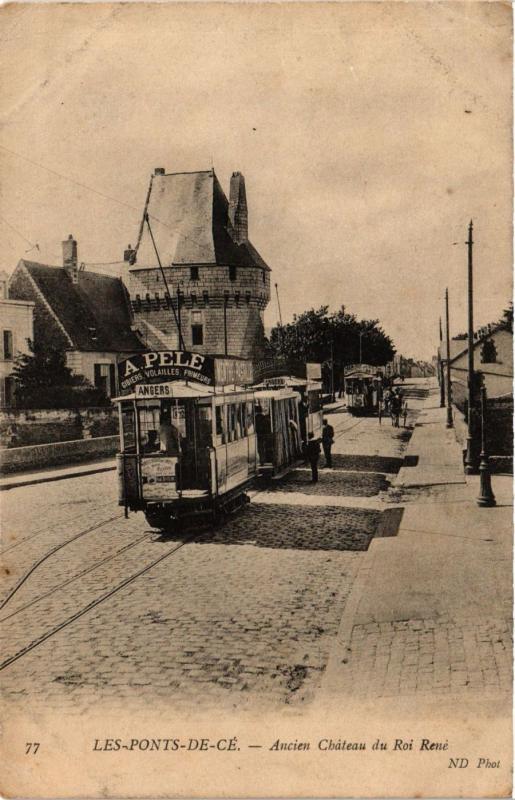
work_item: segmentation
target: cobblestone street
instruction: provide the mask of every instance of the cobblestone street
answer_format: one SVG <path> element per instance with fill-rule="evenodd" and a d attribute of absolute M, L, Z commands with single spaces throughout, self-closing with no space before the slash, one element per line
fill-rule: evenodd
<path fill-rule="evenodd" d="M 176 708 L 305 709 L 325 693 L 326 675 L 337 673 L 338 693 L 356 698 L 384 698 L 414 694 L 490 691 L 509 692 L 511 677 L 511 634 L 509 596 L 500 590 L 503 606 L 496 599 L 485 614 L 472 619 L 465 598 L 458 619 L 436 610 L 388 616 L 389 587 L 379 605 L 386 615 L 362 607 L 373 572 L 382 562 L 369 548 L 373 537 L 394 536 L 404 509 L 423 514 L 431 508 L 433 529 L 436 514 L 464 514 L 463 485 L 420 487 L 391 484 L 404 464 L 416 464 L 419 457 L 403 456 L 422 401 L 411 402 L 407 428 L 397 428 L 373 418 L 354 418 L 340 409 L 329 414 L 335 431 L 333 470 L 321 467 L 319 484 L 311 484 L 309 469 L 302 465 L 277 482 L 251 490 L 252 503 L 219 526 L 168 538 L 148 527 L 142 514 L 132 514 L 126 521 L 115 503 L 115 472 L 38 485 L 30 490 L 30 503 L 23 502 L 28 489 L 20 488 L 5 493 L 3 557 L 7 602 L 0 612 L 0 634 L 4 654 L 2 680 L 5 698 L 29 700 L 34 707 L 50 704 L 79 711 L 101 701 L 116 706 L 170 701 Z M 507 564 L 506 549 L 488 546 L 494 540 L 485 534 L 479 545 L 496 583 L 505 585 Z M 423 598 L 402 572 L 405 557 L 392 556 L 392 538 L 374 540 L 399 574 L 389 588 Z M 384 527 L 385 515 L 400 513 L 392 530 Z M 465 534 L 457 536 L 455 547 L 467 547 Z M 410 546 L 408 559 L 417 558 L 417 541 Z M 455 558 L 469 557 L 464 549 Z"/>
<path fill-rule="evenodd" d="M 17 589 L 0 613 L 0 632 L 5 660 L 13 659 L 2 673 L 5 697 L 30 697 L 31 703 L 64 703 L 75 710 L 105 699 L 114 705 L 159 698 L 187 708 L 195 704 L 242 707 L 258 702 L 260 709 L 307 705 L 316 695 L 357 571 L 381 520 L 381 497 L 400 466 L 408 431 L 337 411 L 330 416 L 336 435 L 334 470 L 321 469 L 319 484 L 311 484 L 309 471 L 303 466 L 271 486 L 254 490 L 251 504 L 223 525 L 186 538 L 182 547 L 173 553 L 182 540 L 170 540 L 151 530 L 140 513 L 124 519 L 115 503 L 115 474 L 107 473 L 36 486 L 30 490 L 30 504 L 24 504 L 24 487 L 5 493 L 3 559 L 9 592 L 36 562 L 55 549 Z M 117 590 L 131 576 L 149 566 L 145 574 Z M 82 614 L 92 603 L 115 589 L 111 595 Z"/>

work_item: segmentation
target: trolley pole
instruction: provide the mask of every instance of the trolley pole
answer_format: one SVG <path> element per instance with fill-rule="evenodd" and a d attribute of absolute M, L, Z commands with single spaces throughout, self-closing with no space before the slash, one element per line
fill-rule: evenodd
<path fill-rule="evenodd" d="M 468 422 L 467 443 L 465 461 L 465 471 L 467 475 L 476 472 L 476 461 L 474 449 L 474 356 L 473 319 L 473 241 L 472 237 L 473 231 L 473 223 L 471 219 L 468 230 L 468 239 L 466 243 L 468 248 L 468 416 Z"/>
<path fill-rule="evenodd" d="M 496 501 L 491 484 L 491 477 L 486 439 L 487 405 L 486 387 L 481 387 L 481 449 L 479 470 L 480 478 L 480 493 L 477 502 L 478 506 L 483 507 L 491 507 L 496 505 Z"/>
<path fill-rule="evenodd" d="M 335 401 L 334 378 L 334 334 L 332 330 L 331 335 L 331 392 L 331 402 L 334 403 Z"/>
<path fill-rule="evenodd" d="M 450 344 L 449 321 L 449 303 L 448 290 L 446 287 L 445 296 L 446 330 L 446 383 L 447 405 L 447 415 L 446 428 L 453 428 L 452 402 L 451 393 L 450 353 Z"/>

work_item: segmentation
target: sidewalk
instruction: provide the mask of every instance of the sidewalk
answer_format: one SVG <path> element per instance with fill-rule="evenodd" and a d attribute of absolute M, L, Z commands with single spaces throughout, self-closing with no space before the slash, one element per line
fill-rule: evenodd
<path fill-rule="evenodd" d="M 479 476 L 464 477 L 461 450 L 452 431 L 445 428 L 445 409 L 439 409 L 437 394 L 433 389 L 424 404 L 407 451 L 409 465 L 402 468 L 394 484 L 394 497 L 405 507 L 397 537 L 373 539 L 347 603 L 335 646 L 327 668 L 322 689 L 324 696 L 350 695 L 376 698 L 425 694 L 488 691 L 509 693 L 511 689 L 512 543 L 511 476 L 493 476 L 492 483 L 498 504 L 496 508 L 479 508 L 475 502 L 479 491 Z"/>
<path fill-rule="evenodd" d="M 52 481 L 55 481 L 114 470 L 116 469 L 116 461 L 112 458 L 97 461 L 77 464 L 68 466 L 44 469 L 31 472 L 25 472 L 15 473 L 0 478 L 0 491 Z"/>

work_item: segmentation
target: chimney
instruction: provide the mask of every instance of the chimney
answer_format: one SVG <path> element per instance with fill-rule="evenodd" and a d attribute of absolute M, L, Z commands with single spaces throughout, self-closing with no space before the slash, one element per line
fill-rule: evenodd
<path fill-rule="evenodd" d="M 165 168 L 161 167 L 156 167 L 154 170 L 154 175 L 165 175 Z"/>
<path fill-rule="evenodd" d="M 77 247 L 77 241 L 73 238 L 72 234 L 69 234 L 68 239 L 62 242 L 63 254 L 63 266 L 70 276 L 74 284 L 78 284 L 78 270 Z"/>
<path fill-rule="evenodd" d="M 124 251 L 124 262 L 128 262 L 130 266 L 135 263 L 136 259 L 136 250 L 132 248 L 131 244 L 129 244 L 127 248 Z"/>
<path fill-rule="evenodd" d="M 244 176 L 239 172 L 233 172 L 230 183 L 229 215 L 229 219 L 234 231 L 234 239 L 238 245 L 248 241 L 248 215 Z"/>

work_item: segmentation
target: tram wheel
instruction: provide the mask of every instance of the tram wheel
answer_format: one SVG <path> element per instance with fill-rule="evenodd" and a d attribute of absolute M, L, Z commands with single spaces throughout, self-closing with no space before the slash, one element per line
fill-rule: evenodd
<path fill-rule="evenodd" d="M 170 516 L 164 513 L 156 513 L 148 512 L 144 515 L 149 526 L 163 531 L 168 531 L 172 528 L 173 522 Z"/>

